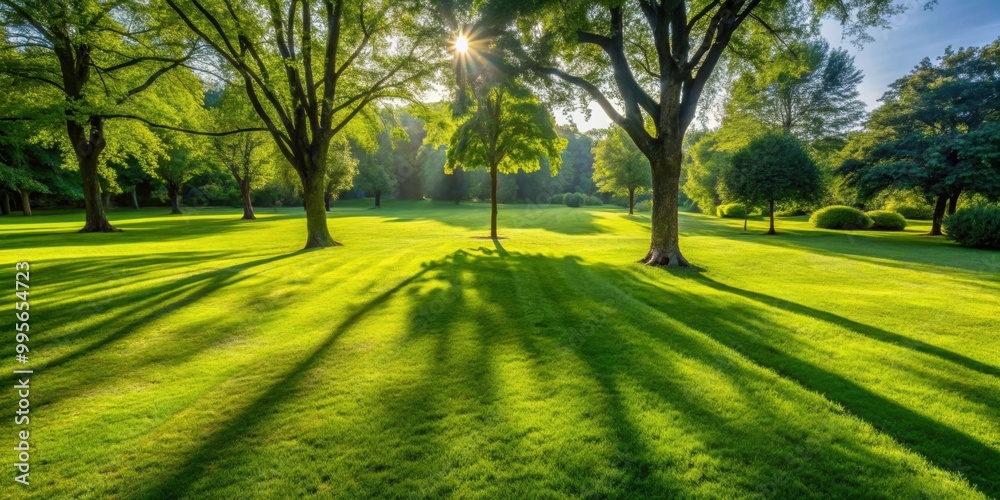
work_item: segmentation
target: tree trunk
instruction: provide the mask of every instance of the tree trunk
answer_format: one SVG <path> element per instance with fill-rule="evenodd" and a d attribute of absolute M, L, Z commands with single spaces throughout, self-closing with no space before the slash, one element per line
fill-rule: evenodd
<path fill-rule="evenodd" d="M 11 213 L 10 204 L 9 193 L 5 190 L 3 190 L 3 196 L 2 203 L 0 203 L 0 215 L 8 215 Z"/>
<path fill-rule="evenodd" d="M 372 208 L 381 208 L 381 191 L 376 190 L 374 193 L 374 207 Z"/>
<path fill-rule="evenodd" d="M 774 200 L 772 198 L 769 205 L 770 211 L 770 227 L 767 233 L 769 235 L 776 235 L 775 226 L 774 204 Z"/>
<path fill-rule="evenodd" d="M 107 210 L 111 208 L 111 194 L 109 191 L 105 191 L 103 192 L 102 193 L 102 202 L 104 206 L 104 209 Z"/>
<path fill-rule="evenodd" d="M 941 228 L 949 197 L 945 195 L 940 195 L 937 200 L 933 217 L 932 229 L 929 235 L 936 236 L 943 235 Z"/>
<path fill-rule="evenodd" d="M 628 214 L 630 215 L 634 215 L 634 195 L 635 189 L 630 187 L 629 192 L 629 210 Z"/>
<path fill-rule="evenodd" d="M 682 134 L 674 134 L 678 137 L 666 139 L 667 146 L 664 150 L 654 153 L 650 159 L 652 174 L 652 185 L 651 244 L 648 253 L 641 261 L 648 265 L 685 266 L 689 265 L 679 249 L 678 205 L 679 201 L 679 179 L 682 155 L 681 150 Z"/>
<path fill-rule="evenodd" d="M 67 128 L 70 141 L 74 148 L 82 180 L 85 205 L 86 222 L 80 232 L 112 232 L 121 231 L 108 222 L 101 200 L 101 190 L 98 173 L 98 159 L 106 144 L 103 135 L 103 118 L 94 115 L 89 121 L 90 128 L 89 137 L 83 126 L 73 120 L 67 120 Z"/>
<path fill-rule="evenodd" d="M 497 177 L 497 165 L 492 165 L 490 170 L 491 184 L 491 222 L 490 237 L 495 240 L 498 239 L 497 230 L 497 216 L 498 212 L 497 199 L 497 186 L 498 182 Z"/>
<path fill-rule="evenodd" d="M 138 209 L 140 208 L 137 200 L 137 193 L 136 195 L 137 188 L 135 187 L 134 186 L 131 192 L 131 195 L 134 209 Z"/>
<path fill-rule="evenodd" d="M 328 227 L 325 206 L 326 174 L 314 174 L 317 178 L 310 178 L 300 173 L 300 178 L 303 184 L 303 195 L 307 221 L 307 240 L 304 248 L 320 248 L 340 245 L 331 236 Z"/>
<path fill-rule="evenodd" d="M 252 220 L 256 219 L 251 202 L 249 182 L 244 182 L 240 184 L 241 196 L 242 198 L 244 211 L 242 220 Z"/>
<path fill-rule="evenodd" d="M 32 214 L 30 205 L 29 192 L 25 190 L 21 190 L 20 193 L 21 195 L 22 205 L 21 209 L 24 216 L 31 216 Z"/>
<path fill-rule="evenodd" d="M 744 223 L 743 230 L 745 231 L 747 230 L 748 220 L 749 206 L 748 204 L 744 204 Z"/>
<path fill-rule="evenodd" d="M 948 215 L 952 215 L 956 213 L 958 200 L 961 192 L 957 192 L 950 197 L 947 211 Z"/>
<path fill-rule="evenodd" d="M 324 202 L 326 212 L 331 210 L 332 202 L 332 191 L 328 189 L 324 191 Z"/>
<path fill-rule="evenodd" d="M 168 187 L 168 194 L 171 201 L 172 210 L 170 214 L 182 214 L 179 203 L 180 203 L 180 187 L 170 184 Z"/>

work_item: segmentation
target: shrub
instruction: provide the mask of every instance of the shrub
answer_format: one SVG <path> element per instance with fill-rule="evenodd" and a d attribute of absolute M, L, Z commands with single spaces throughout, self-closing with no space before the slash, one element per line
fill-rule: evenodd
<path fill-rule="evenodd" d="M 589 206 L 599 206 L 603 205 L 603 201 L 599 197 L 591 195 L 582 195 L 582 204 Z"/>
<path fill-rule="evenodd" d="M 906 219 L 915 220 L 931 220 L 933 217 L 933 208 L 928 205 L 919 205 L 908 203 L 901 203 L 897 204 L 891 203 L 886 206 L 886 210 L 898 213 Z"/>
<path fill-rule="evenodd" d="M 873 221 L 872 229 L 891 230 L 903 230 L 906 226 L 906 221 L 903 216 L 893 211 L 877 210 L 866 212 L 866 213 Z"/>
<path fill-rule="evenodd" d="M 647 199 L 640 202 L 637 202 L 634 206 L 634 211 L 639 212 L 650 212 L 652 208 L 652 201 Z"/>
<path fill-rule="evenodd" d="M 583 203 L 583 196 L 579 194 L 575 193 L 570 193 L 565 195 L 565 204 L 570 207 L 580 207 Z"/>
<path fill-rule="evenodd" d="M 944 219 L 943 224 L 947 236 L 964 246 L 993 249 L 1000 249 L 1000 205 L 963 208 Z"/>
<path fill-rule="evenodd" d="M 555 204 L 560 205 L 565 204 L 565 202 L 566 194 L 557 194 L 552 196 L 548 199 L 550 204 Z"/>
<path fill-rule="evenodd" d="M 724 218 L 744 218 L 746 215 L 746 208 L 741 204 L 724 204 L 717 207 L 717 216 Z"/>
<path fill-rule="evenodd" d="M 837 205 L 826 207 L 816 211 L 809 219 L 810 223 L 816 227 L 831 229 L 868 229 L 873 225 L 874 221 L 864 213 L 859 210 L 848 206 Z"/>
<path fill-rule="evenodd" d="M 806 210 L 799 208 L 792 208 L 794 209 L 782 210 L 776 210 L 774 214 L 778 217 L 789 217 L 805 215 L 808 214 Z"/>

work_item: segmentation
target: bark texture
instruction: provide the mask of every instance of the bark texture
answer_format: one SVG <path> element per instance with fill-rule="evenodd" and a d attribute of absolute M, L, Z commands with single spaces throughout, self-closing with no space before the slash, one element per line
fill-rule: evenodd
<path fill-rule="evenodd" d="M 769 204 L 770 212 L 770 224 L 769 231 L 766 233 L 769 235 L 776 235 L 775 226 L 774 204 L 774 200 L 772 199 Z"/>
<path fill-rule="evenodd" d="M 5 189 L 3 192 L 2 203 L 0 203 L 0 215 L 8 215 L 11 213 L 9 193 Z"/>
<path fill-rule="evenodd" d="M 651 158 L 651 163 L 655 163 L 652 169 L 652 218 L 651 243 L 648 253 L 641 261 L 648 265 L 685 266 L 689 265 L 679 249 L 679 230 L 678 215 L 679 193 L 679 177 L 681 165 L 681 145 L 682 135 L 678 134 L 676 140 L 668 141 L 666 151 Z"/>
<path fill-rule="evenodd" d="M 251 202 L 250 191 L 250 185 L 246 182 L 240 182 L 241 197 L 243 202 L 243 207 L 244 211 L 242 219 L 245 220 L 252 220 L 256 219 Z"/>
<path fill-rule="evenodd" d="M 498 238 L 497 231 L 497 217 L 498 213 L 497 192 L 497 185 L 498 181 L 497 170 L 497 165 L 492 165 L 490 170 L 491 184 L 491 223 L 490 236 L 493 240 Z"/>
<path fill-rule="evenodd" d="M 635 189 L 630 187 L 629 192 L 629 210 L 628 214 L 633 216 L 634 212 L 634 197 Z"/>
<path fill-rule="evenodd" d="M 943 235 L 942 228 L 942 223 L 948 203 L 949 197 L 945 195 L 940 195 L 937 199 L 934 212 L 931 232 L 927 234 L 934 236 L 939 236 Z"/>
<path fill-rule="evenodd" d="M 32 211 L 30 205 L 29 192 L 21 189 L 20 193 L 21 195 L 22 205 L 21 209 L 24 216 L 32 216 Z"/>
<path fill-rule="evenodd" d="M 320 174 L 317 178 L 310 178 L 300 174 L 304 189 L 303 195 L 307 221 L 307 240 L 304 248 L 320 248 L 340 245 L 331 236 L 327 224 L 325 198 L 325 175 Z"/>
<path fill-rule="evenodd" d="M 101 196 L 102 191 L 100 185 L 98 173 L 98 159 L 106 144 L 103 131 L 103 119 L 98 116 L 93 116 L 88 120 L 89 132 L 80 124 L 73 120 L 67 120 L 67 129 L 70 141 L 73 145 L 82 179 L 85 207 L 85 225 L 79 232 L 115 232 L 121 230 L 111 225 L 107 220 Z"/>
<path fill-rule="evenodd" d="M 381 191 L 375 191 L 374 194 L 374 207 L 372 208 L 381 208 L 381 195 L 382 195 Z"/>

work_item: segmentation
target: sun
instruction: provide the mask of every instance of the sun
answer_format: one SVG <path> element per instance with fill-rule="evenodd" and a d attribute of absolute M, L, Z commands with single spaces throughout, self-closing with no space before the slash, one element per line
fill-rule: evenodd
<path fill-rule="evenodd" d="M 463 35 L 459 35 L 456 39 L 454 43 L 454 47 L 456 52 L 460 53 L 464 53 L 468 51 L 469 45 L 468 39 Z"/>

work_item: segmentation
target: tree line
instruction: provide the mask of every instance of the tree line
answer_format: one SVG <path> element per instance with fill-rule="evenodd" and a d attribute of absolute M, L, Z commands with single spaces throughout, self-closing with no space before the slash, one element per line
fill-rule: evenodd
<path fill-rule="evenodd" d="M 627 137 L 649 164 L 652 211 L 651 244 L 642 262 L 652 265 L 687 265 L 679 246 L 677 218 L 686 137 L 700 104 L 724 68 L 754 67 L 782 50 L 804 55 L 823 52 L 797 43 L 814 38 L 822 18 L 835 18 L 855 41 L 864 42 L 867 28 L 884 25 L 905 6 L 893 0 L 766 2 L 758 0 L 637 0 L 598 4 L 582 1 L 525 2 L 453 0 L 247 0 L 0 0 L 4 40 L 0 74 L 19 91 L 4 97 L 0 118 L 15 129 L 4 137 L 32 137 L 27 143 L 58 151 L 78 170 L 87 219 L 82 231 L 116 231 L 104 212 L 104 193 L 113 191 L 108 165 L 132 163 L 164 180 L 173 199 L 190 172 L 173 168 L 215 148 L 216 156 L 260 160 L 247 133 L 267 138 L 268 152 L 289 166 L 306 211 L 306 248 L 337 245 L 326 224 L 326 210 L 340 170 L 378 161 L 358 157 L 358 148 L 377 154 L 382 132 L 389 130 L 390 142 L 398 140 L 382 119 L 387 108 L 408 102 L 435 136 L 449 130 L 446 166 L 487 169 L 493 202 L 499 197 L 499 173 L 508 169 L 558 171 L 568 141 L 555 132 L 552 110 L 582 108 L 595 101 L 615 124 L 615 141 Z M 206 85 L 225 89 L 246 113 L 218 118 L 203 104 Z M 778 113 L 786 130 L 820 135 L 837 121 L 819 125 Z M 450 106 L 438 110 L 420 101 L 437 83 L 450 91 Z M 374 172 L 358 178 L 378 193 L 389 187 L 391 179 Z M 253 186 L 251 170 L 228 167 L 244 192 Z M 243 144 L 219 144 L 219 139 L 233 136 Z"/>

